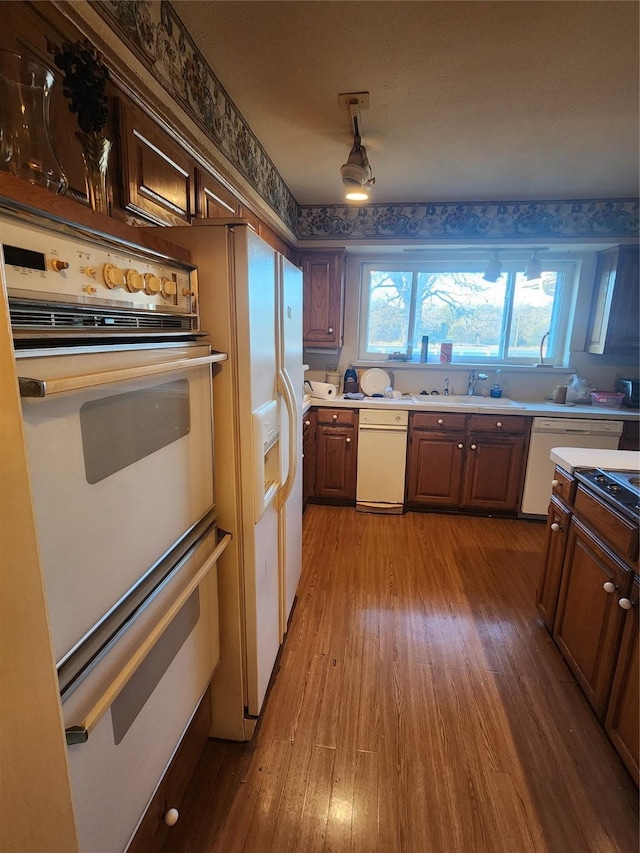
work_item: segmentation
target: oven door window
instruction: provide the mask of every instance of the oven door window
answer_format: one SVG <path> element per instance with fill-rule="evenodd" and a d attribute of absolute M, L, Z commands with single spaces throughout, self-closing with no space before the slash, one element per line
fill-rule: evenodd
<path fill-rule="evenodd" d="M 164 384 L 132 391 L 84 403 L 80 409 L 80 420 L 86 479 L 89 484 L 95 484 L 188 434 L 190 430 L 189 384 L 186 378 Z"/>

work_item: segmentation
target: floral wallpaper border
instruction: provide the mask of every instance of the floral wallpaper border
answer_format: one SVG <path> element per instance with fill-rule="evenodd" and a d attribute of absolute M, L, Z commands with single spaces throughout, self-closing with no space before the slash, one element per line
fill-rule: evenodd
<path fill-rule="evenodd" d="M 394 204 L 300 206 L 256 137 L 198 50 L 169 0 L 91 0 L 91 4 L 176 101 L 199 125 L 215 145 L 235 166 L 276 214 L 301 240 L 339 240 L 459 240 L 498 241 L 529 238 L 592 239 L 638 238 L 639 232 L 639 199 L 620 199 Z"/>
<path fill-rule="evenodd" d="M 298 237 L 305 240 L 333 238 L 355 240 L 372 239 L 459 240 L 499 241 L 508 239 L 555 238 L 614 238 L 637 237 L 639 233 L 639 199 L 634 199 L 596 200 L 416 204 L 398 205 L 368 205 L 356 208 L 349 206 L 311 206 L 301 208 Z"/>

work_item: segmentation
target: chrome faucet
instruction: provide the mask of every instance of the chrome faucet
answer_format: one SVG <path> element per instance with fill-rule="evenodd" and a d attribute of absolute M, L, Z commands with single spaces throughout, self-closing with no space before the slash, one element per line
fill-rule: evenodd
<path fill-rule="evenodd" d="M 476 377 L 475 370 L 471 370 L 468 380 L 468 385 L 467 396 L 474 396 L 475 392 L 475 386 L 478 381 L 482 381 L 487 379 L 487 375 L 483 373 L 478 373 Z"/>
<path fill-rule="evenodd" d="M 443 393 L 444 396 L 449 396 L 450 391 L 449 390 L 449 377 L 444 378 L 445 386 Z"/>

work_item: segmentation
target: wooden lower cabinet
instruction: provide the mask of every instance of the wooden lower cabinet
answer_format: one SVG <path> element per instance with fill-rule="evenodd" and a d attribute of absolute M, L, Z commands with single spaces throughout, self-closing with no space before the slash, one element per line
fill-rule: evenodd
<path fill-rule="evenodd" d="M 543 567 L 536 594 L 536 605 L 548 629 L 552 631 L 554 622 L 571 516 L 571 509 L 567 507 L 553 495 L 550 502 L 547 520 L 547 529 Z"/>
<path fill-rule="evenodd" d="M 337 503 L 355 503 L 357 464 L 357 430 L 358 418 L 356 410 L 335 409 L 322 409 L 317 410 L 315 460 L 315 488 L 314 493 L 316 498 L 331 499 Z"/>
<path fill-rule="evenodd" d="M 515 514 L 519 508 L 523 482 L 529 422 L 528 418 L 518 416 L 466 415 L 455 413 L 421 413 L 411 415 L 410 424 L 406 498 L 408 506 L 455 508 Z"/>
<path fill-rule="evenodd" d="M 640 761 L 639 754 L 640 710 L 639 693 L 640 679 L 639 630 L 640 578 L 636 575 L 630 597 L 632 607 L 625 612 L 623 632 L 605 724 L 606 729 L 626 766 L 638 785 L 640 781 L 639 765 Z"/>
<path fill-rule="evenodd" d="M 303 417 L 303 429 L 302 427 L 303 441 L 303 509 L 305 508 L 310 498 L 314 496 L 315 490 L 315 450 L 316 440 L 315 436 L 316 428 L 316 412 L 310 409 Z"/>
<path fill-rule="evenodd" d="M 618 606 L 618 599 L 629 594 L 634 575 L 574 516 L 570 524 L 560 592 L 553 631 L 553 636 L 566 661 L 601 721 L 606 713 L 625 611 Z"/>

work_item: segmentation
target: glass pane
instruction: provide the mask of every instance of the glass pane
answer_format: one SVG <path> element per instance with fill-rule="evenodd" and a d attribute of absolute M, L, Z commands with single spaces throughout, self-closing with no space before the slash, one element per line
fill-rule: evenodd
<path fill-rule="evenodd" d="M 84 403 L 80 409 L 80 420 L 87 483 L 95 484 L 188 434 L 190 430 L 189 380 L 181 379 L 172 382 L 122 394 L 115 395 Z"/>
<path fill-rule="evenodd" d="M 521 272 L 516 274 L 510 334 L 507 357 L 530 358 L 538 361 L 540 357 L 540 345 L 542 338 L 547 332 L 551 332 L 550 340 L 545 349 L 545 355 L 552 359 L 555 340 L 554 317 L 554 306 L 557 294 L 559 296 L 561 273 L 545 271 L 540 279 L 529 282 Z"/>
<path fill-rule="evenodd" d="M 438 361 L 441 341 L 453 341 L 453 360 L 497 358 L 501 355 L 500 347 L 506 286 L 506 274 L 496 283 L 485 282 L 482 272 L 448 272 L 444 273 L 419 273 L 416 303 L 416 318 L 413 343 L 414 351 L 419 353 L 423 334 L 429 336 L 428 359 Z"/>
<path fill-rule="evenodd" d="M 406 352 L 408 341 L 408 330 L 411 296 L 412 272 L 407 272 L 372 270 L 369 274 L 369 312 L 367 329 L 366 352 L 392 353 L 398 351 Z"/>

